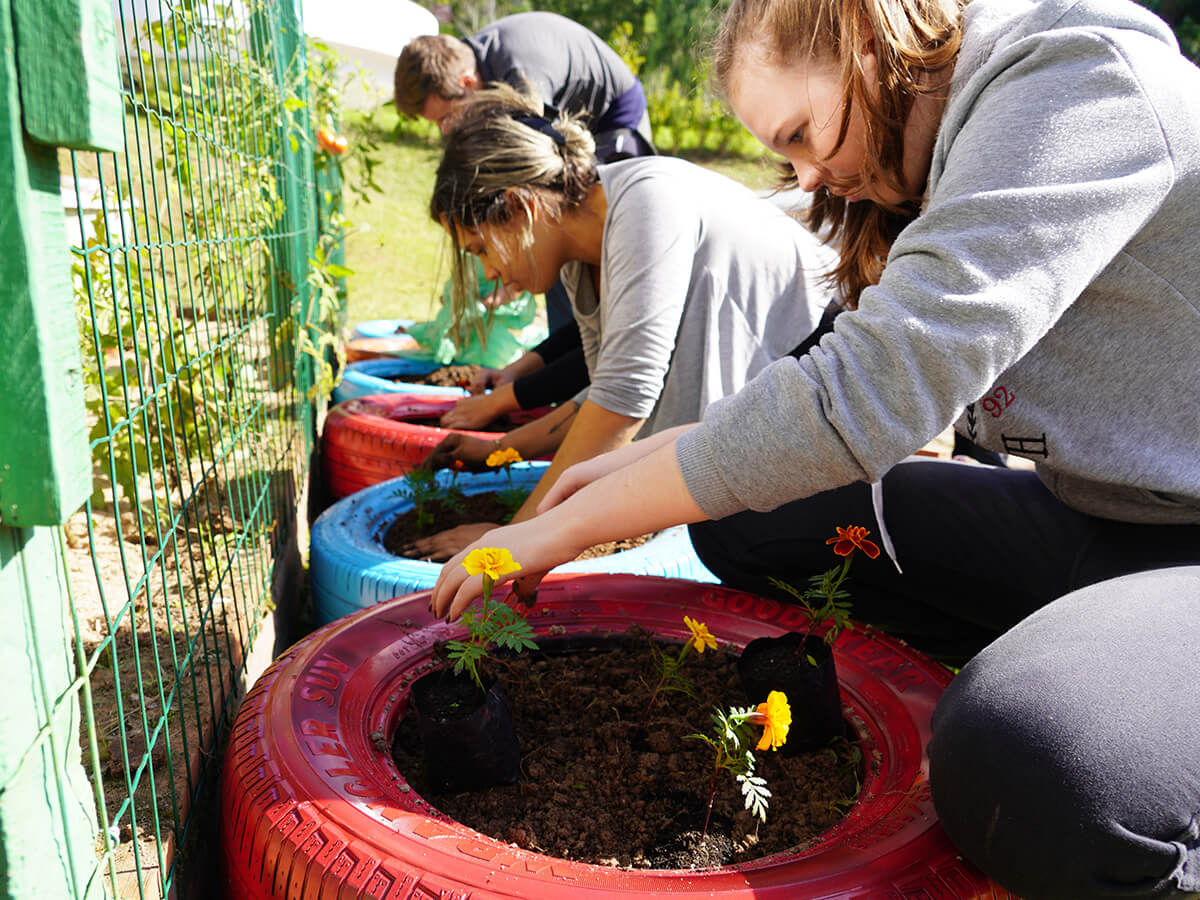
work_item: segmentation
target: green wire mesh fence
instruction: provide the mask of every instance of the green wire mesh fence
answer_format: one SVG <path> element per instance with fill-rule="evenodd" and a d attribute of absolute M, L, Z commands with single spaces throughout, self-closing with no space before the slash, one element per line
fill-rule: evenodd
<path fill-rule="evenodd" d="M 336 254 L 339 184 L 332 160 L 314 156 L 307 59 L 293 3 L 204 4 L 185 0 L 116 3 L 115 28 L 124 103 L 124 153 L 59 152 L 61 191 L 67 215 L 94 480 L 89 503 L 65 525 L 77 676 L 63 702 L 80 705 L 82 760 L 94 787 L 96 807 L 95 865 L 75 896 L 164 897 L 178 884 L 181 847 L 195 828 L 196 811 L 216 792 L 213 756 L 236 703 L 247 652 L 271 610 L 271 577 L 291 530 L 312 447 L 317 398 L 326 374 L 338 288 L 321 261 Z"/>

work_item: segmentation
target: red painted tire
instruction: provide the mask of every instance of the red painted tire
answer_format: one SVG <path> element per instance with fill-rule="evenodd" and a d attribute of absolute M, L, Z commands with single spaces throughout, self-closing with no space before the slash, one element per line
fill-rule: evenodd
<path fill-rule="evenodd" d="M 357 398 L 336 405 L 327 413 L 322 436 L 322 452 L 324 472 L 332 497 L 340 498 L 382 481 L 403 475 L 424 459 L 441 440 L 452 431 L 491 440 L 501 436 L 502 432 L 449 429 L 413 423 L 407 420 L 437 417 L 450 410 L 462 395 L 456 392 L 375 394 Z M 536 418 L 547 410 L 539 409 L 517 414 L 513 418 Z"/>
<path fill-rule="evenodd" d="M 443 897 L 476 900 L 614 900 L 663 894 L 676 898 L 741 898 L 761 900 L 816 898 L 927 898 L 937 900 L 1011 897 L 959 857 L 936 821 L 928 787 L 926 747 L 931 712 L 950 677 L 944 668 L 885 636 L 864 628 L 842 634 L 835 647 L 847 717 L 862 739 L 865 759 L 876 761 L 865 776 L 860 798 L 846 818 L 811 846 L 738 865 L 702 871 L 613 869 L 543 856 L 482 835 L 442 814 L 408 786 L 389 754 L 394 731 L 407 709 L 412 679 L 431 665 L 433 643 L 461 633 L 463 629 L 430 619 L 425 592 L 364 609 L 320 629 L 282 655 L 248 693 L 236 718 L 222 772 L 223 857 L 229 896 L 239 900 Z M 543 584 L 532 623 L 543 638 L 552 627 L 566 634 L 622 633 L 634 622 L 662 635 L 684 639 L 682 614 L 701 615 L 715 634 L 740 646 L 760 635 L 781 633 L 801 624 L 798 609 L 730 589 L 644 575 L 550 576 Z"/>

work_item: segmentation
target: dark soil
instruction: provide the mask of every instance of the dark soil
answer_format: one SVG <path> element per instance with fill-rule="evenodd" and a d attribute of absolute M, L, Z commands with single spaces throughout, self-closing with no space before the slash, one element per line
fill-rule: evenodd
<path fill-rule="evenodd" d="M 394 376 L 388 379 L 397 382 L 414 383 L 441 386 L 466 388 L 476 373 L 482 367 L 472 364 L 470 365 L 455 365 L 445 366 L 423 375 L 409 374 Z"/>
<path fill-rule="evenodd" d="M 410 509 L 396 518 L 384 533 L 382 540 L 384 548 L 395 556 L 404 556 L 404 549 L 416 539 L 461 525 L 480 522 L 504 523 L 520 505 L 520 501 L 510 507 L 501 502 L 498 492 L 486 492 L 463 496 L 461 508 L 447 508 L 437 500 L 433 505 L 433 526 L 423 531 L 418 529 L 416 509 Z M 636 547 L 649 541 L 654 535 L 645 535 L 638 537 L 603 543 L 589 548 L 579 555 L 577 559 L 587 559 L 607 555 Z"/>
<path fill-rule="evenodd" d="M 856 797 L 863 773 L 859 746 L 841 737 L 822 749 L 787 758 L 775 752 L 756 752 L 757 773 L 766 779 L 772 795 L 765 824 L 745 811 L 740 789 L 728 772 L 719 773 L 713 810 L 705 838 L 700 839 L 712 780 L 714 753 L 706 743 L 686 736 L 712 732 L 711 709 L 749 705 L 737 678 L 734 655 L 723 650 L 689 654 L 682 671 L 692 683 L 694 697 L 678 692 L 660 693 L 651 709 L 647 709 L 658 675 L 646 634 L 638 632 L 589 648 L 519 656 L 491 662 L 509 702 L 522 751 L 521 776 L 516 784 L 467 793 L 433 796 L 424 769 L 415 723 L 409 715 L 397 727 L 392 755 L 409 783 L 438 809 L 474 830 L 532 851 L 570 860 L 628 868 L 703 868 L 738 863 L 805 845 L 840 821 Z"/>
<path fill-rule="evenodd" d="M 404 556 L 403 549 L 416 539 L 465 524 L 481 522 L 504 523 L 519 505 L 507 506 L 498 499 L 494 491 L 463 496 L 461 508 L 447 508 L 438 500 L 430 504 L 434 523 L 432 527 L 422 530 L 417 527 L 417 510 L 411 509 L 398 516 L 386 530 L 382 539 L 384 549 L 396 556 Z"/>

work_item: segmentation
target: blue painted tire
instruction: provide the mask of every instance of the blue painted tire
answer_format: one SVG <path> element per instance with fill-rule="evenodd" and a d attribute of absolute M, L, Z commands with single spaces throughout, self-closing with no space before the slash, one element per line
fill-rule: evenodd
<path fill-rule="evenodd" d="M 422 376 L 441 368 L 439 364 L 426 360 L 409 359 L 401 357 L 362 360 L 348 364 L 343 372 L 341 379 L 332 392 L 332 403 L 336 404 L 363 396 L 382 393 L 434 393 L 467 395 L 467 391 L 461 388 L 401 382 L 392 379 L 403 376 Z"/>
<path fill-rule="evenodd" d="M 382 482 L 354 493 L 331 506 L 313 524 L 310 541 L 310 572 L 314 619 L 319 625 L 395 597 L 432 587 L 443 564 L 397 557 L 383 548 L 382 535 L 397 517 L 411 508 L 411 502 L 396 493 L 404 481 L 403 477 Z M 671 528 L 641 546 L 607 556 L 567 563 L 552 570 L 556 573 L 623 573 L 661 575 L 714 584 L 718 579 L 697 558 L 685 527 Z M 502 472 L 460 473 L 457 484 L 469 495 L 507 487 L 507 478 Z M 535 461 L 513 465 L 513 484 L 533 488 L 550 463 Z M 437 474 L 439 483 L 448 483 L 452 473 L 443 470 Z"/>
<path fill-rule="evenodd" d="M 361 322 L 356 325 L 351 338 L 365 338 L 388 337 L 397 333 L 401 327 L 406 329 L 415 322 L 411 319 L 375 319 Z"/>

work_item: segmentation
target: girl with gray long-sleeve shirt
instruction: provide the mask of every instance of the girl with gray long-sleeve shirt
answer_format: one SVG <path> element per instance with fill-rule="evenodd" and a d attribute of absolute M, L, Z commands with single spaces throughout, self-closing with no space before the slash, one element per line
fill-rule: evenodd
<path fill-rule="evenodd" d="M 597 167 L 586 131 L 579 122 L 565 118 L 552 123 L 530 112 L 541 105 L 508 88 L 499 88 L 472 98 L 448 140 L 431 207 L 462 250 L 478 254 L 489 277 L 500 277 L 508 287 L 542 291 L 549 279 L 559 276 L 572 301 L 590 376 L 589 390 L 541 418 L 508 433 L 497 445 L 466 435 L 451 435 L 431 453 L 430 465 L 483 464 L 493 450 L 513 448 L 526 458 L 553 453 L 555 458 L 516 520 L 532 515 L 537 501 L 567 465 L 646 435 L 698 419 L 710 401 L 737 390 L 772 361 L 787 354 L 810 335 L 833 296 L 822 278 L 837 257 L 795 219 L 733 180 L 678 159 L 647 157 Z M 494 525 L 473 523 L 415 541 L 405 552 L 437 559 L 449 555 Z M 460 252 L 455 269 L 469 275 Z"/>
<path fill-rule="evenodd" d="M 770 575 L 799 581 L 831 564 L 824 542 L 836 526 L 866 525 L 889 537 L 893 560 L 856 565 L 851 585 L 854 614 L 951 656 L 986 646 L 961 669 L 934 713 L 929 779 L 939 819 L 964 856 L 1022 898 L 1200 897 L 1200 687 L 1195 674 L 1200 621 L 1200 399 L 1200 70 L 1182 57 L 1167 26 L 1126 0 L 859 0 L 732 0 L 718 45 L 716 68 L 736 113 L 759 140 L 791 162 L 801 186 L 814 191 L 813 221 L 830 229 L 843 247 L 837 278 L 856 304 L 806 358 L 774 363 L 740 393 L 710 406 L 701 422 L 566 471 L 535 520 L 488 536 L 513 552 L 535 576 L 586 543 L 686 520 L 701 557 L 725 582 L 771 594 Z M 984 446 L 1034 461 L 1037 472 L 905 458 L 950 422 Z M 479 589 L 448 566 L 433 595 L 434 608 L 456 614 Z"/>

